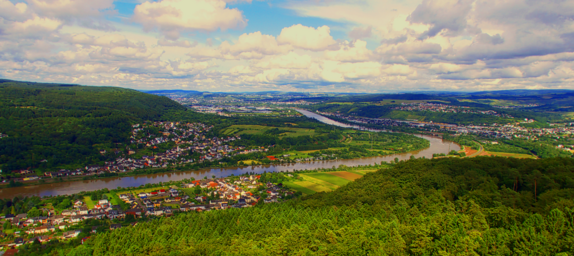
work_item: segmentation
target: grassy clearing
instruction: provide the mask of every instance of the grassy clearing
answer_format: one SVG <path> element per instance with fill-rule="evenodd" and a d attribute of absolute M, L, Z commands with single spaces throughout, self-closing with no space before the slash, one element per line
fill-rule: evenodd
<path fill-rule="evenodd" d="M 109 201 L 112 205 L 120 205 L 120 201 L 121 201 L 118 196 L 114 193 L 106 193 L 106 195 Z"/>
<path fill-rule="evenodd" d="M 132 190 L 131 192 L 137 197 L 138 194 L 144 192 L 144 193 L 148 193 L 154 191 L 160 191 L 158 190 L 163 189 L 167 190 L 170 188 L 166 187 L 153 187 L 155 188 L 150 188 L 140 189 Z"/>
<path fill-rule="evenodd" d="M 89 209 L 93 209 L 95 207 L 95 203 L 92 201 L 91 197 L 87 196 L 84 196 L 84 202 L 88 208 Z"/>
<path fill-rule="evenodd" d="M 162 205 L 167 206 L 173 209 L 179 209 L 180 207 L 180 205 L 179 204 L 175 204 L 165 203 Z"/>
<path fill-rule="evenodd" d="M 341 172 L 329 172 L 328 174 L 336 176 L 344 179 L 349 181 L 353 181 L 357 179 L 362 177 L 364 175 L 361 175 L 354 173 L 343 171 Z"/>
<path fill-rule="evenodd" d="M 283 182 L 284 185 L 288 187 L 297 191 L 299 191 L 307 195 L 310 195 L 315 193 L 317 192 L 307 187 L 297 184 L 300 182 Z"/>
<path fill-rule="evenodd" d="M 195 188 L 180 188 L 179 190 L 183 191 L 185 194 L 191 197 L 195 197 L 196 196 L 194 192 Z"/>
<path fill-rule="evenodd" d="M 307 151 L 297 151 L 304 154 L 307 154 L 317 152 L 321 150 L 309 150 Z"/>
<path fill-rule="evenodd" d="M 338 186 L 342 186 L 346 185 L 349 181 L 349 180 L 333 175 L 330 173 L 307 173 L 309 174 L 304 174 L 306 175 L 329 183 Z"/>

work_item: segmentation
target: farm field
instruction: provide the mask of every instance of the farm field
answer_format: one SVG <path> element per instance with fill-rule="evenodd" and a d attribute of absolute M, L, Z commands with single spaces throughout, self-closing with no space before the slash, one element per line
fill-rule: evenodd
<path fill-rule="evenodd" d="M 302 187 L 306 189 L 308 191 L 300 191 L 302 192 L 306 194 L 307 194 L 311 191 L 313 192 L 309 194 L 313 194 L 317 192 L 323 192 L 332 191 L 333 189 L 317 183 L 310 181 L 306 180 L 300 181 L 291 182 L 297 186 L 292 188 L 298 191 L 298 187 Z M 284 183 L 287 184 L 289 183 Z"/>
<path fill-rule="evenodd" d="M 307 136 L 305 135 L 311 136 L 315 134 L 315 130 L 313 129 L 298 128 L 286 127 L 275 127 L 256 125 L 233 125 L 224 130 L 222 134 L 229 135 L 255 134 L 262 134 L 269 130 L 277 128 L 281 130 L 288 131 L 279 135 L 280 136 L 290 137 Z"/>
<path fill-rule="evenodd" d="M 343 171 L 344 172 L 332 172 L 328 174 L 333 175 L 342 178 L 346 180 L 353 181 L 357 179 L 362 177 L 364 175 L 360 175 L 356 173 L 347 172 Z"/>
<path fill-rule="evenodd" d="M 87 196 L 84 196 L 84 204 L 85 202 L 88 209 L 93 209 L 95 207 L 95 203 L 92 201 L 91 197 Z"/>
<path fill-rule="evenodd" d="M 373 170 L 344 171 L 332 172 L 327 172 L 307 173 L 298 175 L 302 178 L 302 180 L 292 181 L 288 181 L 283 183 L 284 185 L 293 189 L 301 192 L 305 194 L 313 194 L 319 192 L 325 192 L 334 190 L 352 181 L 361 177 L 367 173 L 377 171 L 373 169 Z"/>
<path fill-rule="evenodd" d="M 293 189 L 297 191 L 299 191 L 305 194 L 310 195 L 315 193 L 318 192 L 304 185 L 309 185 L 305 182 L 302 182 L 298 181 L 294 182 L 288 181 L 290 182 L 283 182 L 284 185 Z M 327 191 L 329 190 L 325 190 L 323 191 Z M 313 184 L 312 182 L 311 185 Z"/>
<path fill-rule="evenodd" d="M 331 173 L 327 173 L 319 172 L 317 173 L 309 173 L 304 175 L 306 176 L 320 180 L 331 184 L 335 185 L 338 187 L 346 185 L 350 180 L 348 180 Z"/>

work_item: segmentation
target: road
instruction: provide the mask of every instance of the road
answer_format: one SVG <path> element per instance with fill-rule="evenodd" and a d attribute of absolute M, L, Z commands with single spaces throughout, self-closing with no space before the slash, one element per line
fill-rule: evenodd
<path fill-rule="evenodd" d="M 475 157 L 480 155 L 484 150 L 483 145 L 478 142 L 474 141 L 480 145 L 480 149 L 476 152 L 466 157 Z"/>

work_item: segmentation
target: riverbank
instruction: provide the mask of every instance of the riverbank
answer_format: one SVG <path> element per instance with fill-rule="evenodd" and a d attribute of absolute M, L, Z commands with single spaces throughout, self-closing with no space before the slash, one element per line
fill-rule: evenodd
<path fill-rule="evenodd" d="M 299 162 L 295 163 L 268 165 L 228 167 L 210 167 L 194 170 L 181 170 L 158 172 L 149 174 L 145 172 L 135 176 L 133 172 L 125 174 L 125 176 L 117 176 L 105 178 L 85 179 L 81 177 L 77 179 L 66 180 L 50 183 L 25 184 L 25 186 L 6 188 L 0 188 L 0 198 L 12 198 L 16 196 L 49 196 L 74 194 L 83 191 L 88 191 L 99 190 L 104 188 L 113 189 L 120 187 L 137 187 L 143 184 L 182 180 L 191 178 L 196 179 L 201 179 L 205 177 L 224 177 L 233 175 L 237 176 L 246 173 L 258 174 L 266 172 L 287 172 L 295 170 L 307 170 L 323 168 L 331 168 L 343 165 L 352 167 L 361 165 L 363 166 L 377 163 L 394 161 L 396 157 L 399 160 L 407 160 L 413 157 L 418 158 L 423 157 L 431 159 L 434 154 L 447 153 L 453 150 L 460 151 L 460 145 L 450 141 L 445 141 L 437 137 L 425 135 L 414 135 L 429 140 L 429 147 L 424 149 L 411 152 L 372 157 L 366 157 L 354 159 L 341 159 L 325 161 Z M 338 126 L 342 124 L 325 117 L 309 112 L 308 117 L 314 118 L 324 123 Z M 348 128 L 348 125 L 341 125 Z"/>

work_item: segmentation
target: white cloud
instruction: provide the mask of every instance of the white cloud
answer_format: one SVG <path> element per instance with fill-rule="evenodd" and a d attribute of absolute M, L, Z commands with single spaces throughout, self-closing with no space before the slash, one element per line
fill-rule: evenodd
<path fill-rule="evenodd" d="M 330 28 L 327 26 L 323 26 L 316 28 L 304 26 L 300 24 L 298 24 L 287 28 L 283 28 L 280 35 L 278 36 L 277 41 L 281 44 L 289 44 L 295 47 L 303 49 L 315 51 L 324 50 L 337 43 L 330 34 Z"/>
<path fill-rule="evenodd" d="M 309 68 L 312 63 L 312 58 L 307 55 L 300 55 L 294 52 L 291 52 L 285 55 L 268 57 L 262 60 L 255 64 L 256 67 L 261 68 L 268 69 L 270 68 L 275 69 L 279 68 L 280 69 L 302 69 Z"/>
<path fill-rule="evenodd" d="M 260 32 L 253 32 L 255 33 L 244 34 L 240 36 L 235 44 L 231 45 L 226 41 L 222 43 L 219 47 L 224 54 L 226 53 L 248 59 L 255 58 L 260 58 L 265 55 L 269 55 L 287 52 L 292 48 L 287 45 L 279 45 L 274 37 L 270 35 L 265 35 Z"/>
<path fill-rule="evenodd" d="M 41 37 L 51 33 L 55 31 L 62 25 L 61 21 L 55 19 L 45 18 L 41 18 L 35 15 L 34 17 L 25 21 L 21 22 L 16 21 L 5 27 L 3 29 L 7 35 L 12 35 L 28 37 Z"/>
<path fill-rule="evenodd" d="M 28 9 L 28 7 L 26 3 L 18 3 L 14 4 L 8 0 L 0 0 L 0 17 L 3 19 L 14 20 L 22 16 Z"/>
<path fill-rule="evenodd" d="M 311 27 L 299 24 L 271 31 L 266 28 L 265 33 L 252 30 L 235 34 L 224 30 L 245 27 L 248 20 L 240 11 L 245 5 L 228 6 L 229 3 L 248 3 L 252 1 L 218 0 L 173 0 L 141 1 L 131 20 L 114 12 L 112 1 L 30 0 L 14 1 L 0 0 L 0 76 L 12 79 L 126 86 L 138 88 L 176 87 L 217 91 L 284 90 L 339 91 L 375 91 L 383 89 L 415 90 L 421 88 L 467 90 L 514 88 L 572 88 L 574 74 L 574 1 L 484 0 L 416 0 L 394 1 L 364 0 L 289 1 L 282 6 L 295 10 L 300 16 L 316 17 L 336 21 Z M 139 25 L 129 21 L 142 24 L 147 31 L 155 30 L 160 33 L 144 33 Z M 111 17 L 120 22 L 106 21 L 105 17 Z"/>
<path fill-rule="evenodd" d="M 225 30 L 229 29 L 242 28 L 246 26 L 247 20 L 243 17 L 242 12 L 237 9 L 232 9 L 226 8 L 226 2 L 219 0 L 162 0 L 157 2 L 145 2 L 137 6 L 134 11 L 133 21 L 140 23 L 149 31 L 157 28 L 165 36 L 170 39 L 177 39 L 182 32 L 203 31 L 214 31 L 218 29 Z"/>
<path fill-rule="evenodd" d="M 373 56 L 371 51 L 367 49 L 367 42 L 361 40 L 357 40 L 351 44 L 342 45 L 341 49 L 334 51 L 325 51 L 325 56 L 327 59 L 346 62 L 350 62 L 365 61 L 370 60 Z"/>

